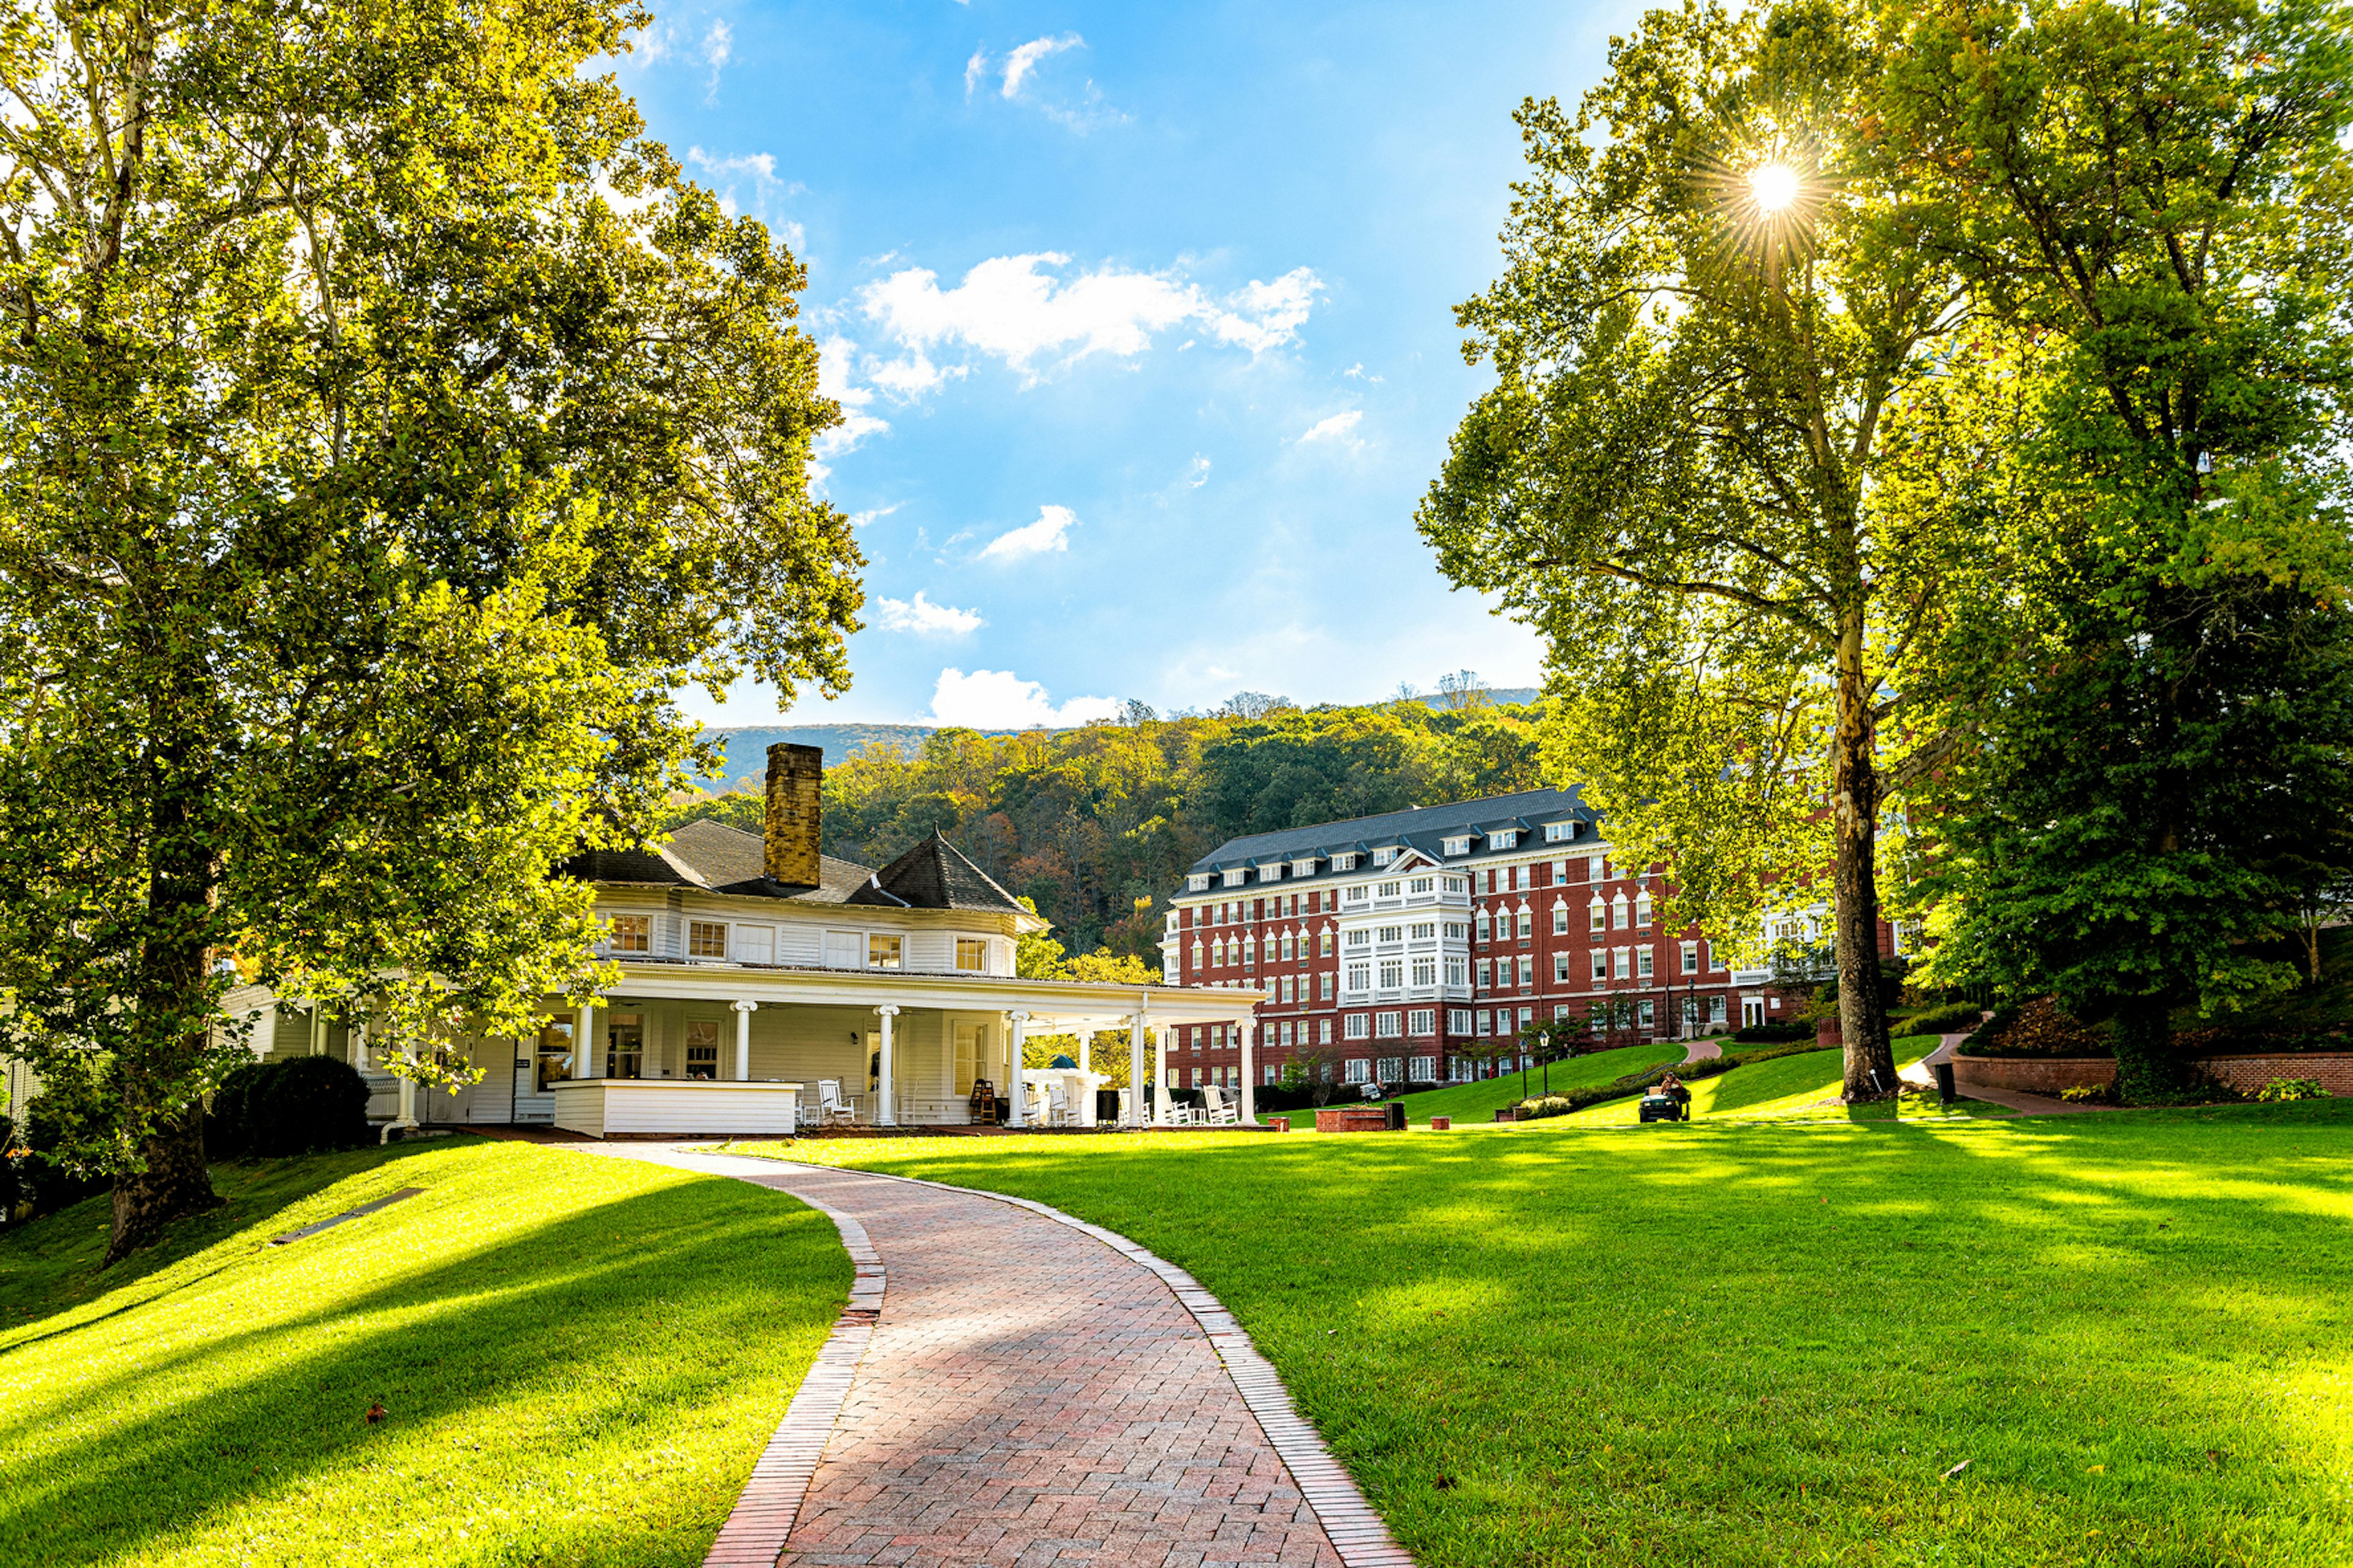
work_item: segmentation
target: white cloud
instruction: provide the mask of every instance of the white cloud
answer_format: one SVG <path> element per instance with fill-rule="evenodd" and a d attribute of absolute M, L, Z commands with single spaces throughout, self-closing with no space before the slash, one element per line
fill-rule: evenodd
<path fill-rule="evenodd" d="M 839 457 L 854 449 L 871 437 L 889 430 L 889 424 L 866 411 L 875 396 L 871 390 L 851 384 L 849 378 L 856 353 L 855 345 L 837 336 L 819 344 L 818 391 L 842 405 L 843 422 L 821 433 L 814 441 L 815 455 L 820 458 Z"/>
<path fill-rule="evenodd" d="M 721 73 L 732 56 L 733 29 L 724 18 L 713 20 L 706 33 L 701 49 L 701 58 L 711 69 L 706 84 L 706 100 L 713 100 Z"/>
<path fill-rule="evenodd" d="M 1079 696 L 1056 707 L 1042 684 L 1020 679 L 1011 671 L 974 670 L 970 675 L 952 668 L 940 671 L 932 703 L 932 718 L 939 723 L 993 730 L 1074 727 L 1096 719 L 1116 718 L 1124 710 L 1120 701 L 1107 698 Z"/>
<path fill-rule="evenodd" d="M 1070 508 L 1049 504 L 1042 506 L 1039 520 L 997 536 L 979 552 L 981 559 L 1018 560 L 1036 554 L 1066 552 L 1068 531 L 1079 522 Z"/>
<path fill-rule="evenodd" d="M 949 380 L 961 378 L 968 373 L 966 366 L 957 365 L 943 368 L 935 365 L 920 348 L 903 359 L 869 363 L 866 374 L 870 381 L 900 402 L 910 402 L 938 388 Z"/>
<path fill-rule="evenodd" d="M 709 153 L 697 145 L 689 150 L 689 162 L 717 177 L 723 178 L 733 175 L 752 174 L 764 183 L 773 183 L 775 179 L 775 157 L 765 153 L 721 156 Z"/>
<path fill-rule="evenodd" d="M 1205 456 L 1197 454 L 1192 460 L 1183 483 L 1187 489 L 1197 489 L 1207 483 L 1211 468 L 1211 461 Z"/>
<path fill-rule="evenodd" d="M 1373 384 L 1381 384 L 1385 379 L 1380 375 L 1367 374 L 1360 361 L 1340 374 L 1345 376 L 1366 381 Z"/>
<path fill-rule="evenodd" d="M 781 182 L 776 178 L 775 155 L 766 153 L 719 155 L 694 145 L 688 150 L 687 162 L 703 174 L 726 216 L 734 216 L 739 211 L 750 210 L 797 251 L 803 247 L 806 234 L 800 225 L 780 216 L 775 207 L 779 200 L 804 193 L 807 187 L 798 182 Z M 741 199 L 742 185 L 748 180 L 752 195 L 748 203 Z"/>
<path fill-rule="evenodd" d="M 1016 47 L 1007 56 L 1003 68 L 1001 96 L 1008 100 L 1018 97 L 1024 82 L 1039 61 L 1058 53 L 1084 47 L 1082 37 L 1072 31 L 1058 37 L 1042 37 Z"/>
<path fill-rule="evenodd" d="M 880 519 L 894 513 L 904 503 L 893 503 L 887 506 L 869 510 L 850 514 L 849 521 L 853 529 L 861 528 Z"/>
<path fill-rule="evenodd" d="M 969 634 L 987 624 L 976 611 L 933 604 L 920 589 L 910 602 L 883 597 L 876 601 L 876 623 L 881 629 L 930 637 L 956 637 Z"/>
<path fill-rule="evenodd" d="M 988 56 L 985 47 L 976 49 L 967 61 L 965 73 L 965 90 L 968 98 L 975 92 L 980 81 L 987 73 L 989 67 Z"/>
<path fill-rule="evenodd" d="M 1271 283 L 1255 281 L 1221 302 L 1174 274 L 1134 271 L 1109 265 L 1063 279 L 1048 269 L 1068 266 L 1067 254 L 1044 252 L 988 258 L 971 268 L 955 288 L 942 289 L 936 272 L 920 268 L 902 269 L 860 289 L 863 313 L 904 346 L 920 350 L 959 343 L 1031 374 L 1039 357 L 1056 353 L 1068 363 L 1099 352 L 1132 358 L 1149 348 L 1155 333 L 1184 321 L 1198 321 L 1221 341 L 1258 354 L 1294 340 L 1323 285 L 1311 269 L 1299 268 Z"/>
<path fill-rule="evenodd" d="M 1354 434 L 1362 418 L 1361 410 L 1349 410 L 1328 416 L 1317 422 L 1297 438 L 1300 446 L 1326 441 L 1355 450 L 1361 450 L 1365 442 Z"/>

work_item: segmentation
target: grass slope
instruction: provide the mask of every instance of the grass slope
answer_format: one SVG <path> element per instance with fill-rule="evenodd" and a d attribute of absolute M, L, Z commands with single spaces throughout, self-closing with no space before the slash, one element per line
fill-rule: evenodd
<path fill-rule="evenodd" d="M 797 1146 L 792 1153 L 1030 1195 L 1125 1233 L 1192 1271 L 1235 1312 L 1424 1568 L 1528 1564 L 2130 1564 L 2137 1568 L 2300 1568 L 2344 1563 L 2353 1520 L 2353 1101 L 2042 1120 L 1883 1123 L 1720 1122 L 1637 1131 L 1546 1122 L 1434 1132 L 1274 1140 L 1209 1132 L 1103 1139 L 908 1140 Z"/>
<path fill-rule="evenodd" d="M 167 1246 L 100 1274 L 107 1199 L 77 1206 L 0 1242 L 0 1563 L 35 1564 L 699 1564 L 845 1297 L 852 1270 L 828 1220 L 748 1184 L 572 1152 L 467 1138 L 291 1162 L 216 1166 L 227 1207 L 175 1227 Z M 406 1185 L 425 1194 L 282 1248 L 265 1240 Z"/>
<path fill-rule="evenodd" d="M 1426 1125 L 1432 1115 L 1448 1115 L 1462 1122 L 1492 1121 L 1495 1110 L 1523 1099 L 1522 1075 L 1515 1072 L 1506 1077 L 1452 1086 L 1398 1097 L 1413 1123 Z M 1688 1048 L 1683 1042 L 1663 1042 L 1624 1047 L 1552 1063 L 1548 1069 L 1552 1089 L 1599 1086 L 1624 1075 L 1665 1063 L 1681 1063 Z M 1314 1127 L 1314 1107 L 1284 1113 L 1295 1130 Z M 1547 1068 L 1535 1068 L 1526 1074 L 1526 1094 L 1542 1092 Z M 1349 1103 L 1345 1098 L 1335 1097 L 1334 1104 Z M 1274 1113 L 1261 1119 L 1273 1121 Z"/>

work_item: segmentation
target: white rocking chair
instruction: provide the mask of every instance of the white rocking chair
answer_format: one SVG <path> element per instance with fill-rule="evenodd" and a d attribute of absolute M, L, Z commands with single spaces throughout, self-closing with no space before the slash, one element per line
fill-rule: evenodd
<path fill-rule="evenodd" d="M 1207 1086 L 1203 1089 L 1205 1121 L 1206 1125 L 1239 1125 L 1239 1107 L 1228 1101 L 1222 1090 L 1215 1086 Z"/>
<path fill-rule="evenodd" d="M 840 1080 L 825 1079 L 818 1081 L 819 1101 L 818 1121 L 820 1126 L 858 1125 L 856 1104 L 842 1095 Z"/>

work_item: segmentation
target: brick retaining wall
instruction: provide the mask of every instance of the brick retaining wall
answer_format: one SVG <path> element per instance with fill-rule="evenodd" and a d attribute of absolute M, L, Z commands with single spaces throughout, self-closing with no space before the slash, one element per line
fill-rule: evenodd
<path fill-rule="evenodd" d="M 2200 1058 L 2200 1066 L 2211 1076 L 2242 1092 L 2252 1094 L 2274 1079 L 2316 1079 L 2335 1096 L 2353 1096 L 2353 1053 L 2300 1054 L 2300 1053 L 2221 1056 Z"/>
<path fill-rule="evenodd" d="M 1952 1058 L 1957 1083 L 2052 1096 L 2070 1087 L 2112 1085 L 2117 1069 L 2113 1058 L 1984 1058 L 1956 1053 Z"/>
<path fill-rule="evenodd" d="M 1321 1132 L 1341 1132 L 1388 1130 L 1388 1112 L 1384 1107 L 1371 1107 L 1360 1109 L 1318 1109 L 1315 1115 L 1316 1131 Z"/>

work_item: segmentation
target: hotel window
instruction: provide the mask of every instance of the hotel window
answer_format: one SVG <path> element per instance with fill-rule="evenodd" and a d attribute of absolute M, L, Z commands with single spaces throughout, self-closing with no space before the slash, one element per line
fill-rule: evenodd
<path fill-rule="evenodd" d="M 1434 891 L 1434 880 L 1427 876 L 1409 879 L 1409 891 L 1415 894 L 1428 894 Z"/>
<path fill-rule="evenodd" d="M 1418 987 L 1434 986 L 1437 983 L 1437 963 L 1434 957 L 1416 957 L 1412 964 L 1412 984 Z"/>
<path fill-rule="evenodd" d="M 1533 985 L 1535 979 L 1535 961 L 1533 955 L 1523 955 L 1519 960 L 1519 984 L 1524 987 Z"/>
<path fill-rule="evenodd" d="M 872 969 L 897 970 L 902 968 L 902 938 L 893 935 L 869 934 L 867 947 L 868 967 Z"/>
<path fill-rule="evenodd" d="M 1327 929 L 1320 934 L 1318 948 L 1320 955 L 1327 957 L 1332 956 L 1335 951 L 1335 933 Z"/>
<path fill-rule="evenodd" d="M 1436 922 L 1419 922 L 1410 927 L 1410 938 L 1417 942 L 1435 940 L 1437 932 Z"/>
<path fill-rule="evenodd" d="M 1347 945 L 1353 948 L 1369 946 L 1372 941 L 1372 931 L 1365 927 L 1350 931 L 1347 934 Z"/>
<path fill-rule="evenodd" d="M 1456 1036 L 1468 1036 L 1472 1028 L 1471 1013 L 1470 1009 L 1448 1009 L 1448 1033 Z"/>
<path fill-rule="evenodd" d="M 1467 984 L 1467 961 L 1460 956 L 1449 956 L 1446 961 L 1447 984 L 1451 987 L 1460 987 Z"/>
<path fill-rule="evenodd" d="M 1604 931 L 1607 928 L 1607 914 L 1605 903 L 1597 896 L 1589 905 L 1589 930 L 1595 932 Z"/>
<path fill-rule="evenodd" d="M 1425 1056 L 1411 1058 L 1409 1065 L 1409 1082 L 1434 1082 L 1437 1078 L 1437 1058 Z"/>
<path fill-rule="evenodd" d="M 1469 923 L 1461 921 L 1447 921 L 1444 927 L 1444 935 L 1448 941 L 1461 942 L 1468 939 L 1470 932 Z"/>
<path fill-rule="evenodd" d="M 1296 1001 L 1293 976 L 1284 975 L 1280 978 L 1279 986 L 1279 1001 L 1284 1005 L 1291 1005 Z"/>
<path fill-rule="evenodd" d="M 984 939 L 958 938 L 955 942 L 955 968 L 960 971 L 979 972 L 985 969 L 987 946 Z M 1194 965 L 1198 968 L 1200 950 L 1197 942 L 1195 949 Z"/>
<path fill-rule="evenodd" d="M 714 1080 L 719 1079 L 719 1023 L 709 1020 L 691 1020 L 686 1024 L 684 1077 L 690 1079 Z"/>
<path fill-rule="evenodd" d="M 1566 903 L 1556 901 L 1552 912 L 1552 933 L 1556 935 L 1566 935 L 1568 930 L 1568 910 Z"/>
<path fill-rule="evenodd" d="M 1226 1026 L 1219 1024 L 1211 1026 L 1209 1039 L 1213 1048 L 1223 1049 L 1226 1037 Z"/>
<path fill-rule="evenodd" d="M 1654 973 L 1654 954 L 1651 949 L 1645 947 L 1640 951 L 1638 957 L 1638 971 L 1640 977 L 1646 979 L 1652 978 Z"/>
<path fill-rule="evenodd" d="M 1346 974 L 1346 989 L 1352 993 L 1360 993 L 1370 988 L 1371 969 L 1369 964 L 1360 963 L 1348 964 Z"/>
<path fill-rule="evenodd" d="M 607 1047 L 606 1077 L 615 1079 L 637 1079 L 642 1076 L 643 1045 L 643 1015 L 637 1013 L 614 1013 L 609 1016 Z"/>
<path fill-rule="evenodd" d="M 1636 915 L 1638 928 L 1648 929 L 1651 923 L 1652 914 L 1652 901 L 1648 893 L 1644 893 L 1636 900 Z"/>
<path fill-rule="evenodd" d="M 1489 833 L 1489 847 L 1491 850 L 1507 850 L 1516 847 L 1517 829 L 1502 829 Z"/>
<path fill-rule="evenodd" d="M 1192 947 L 1192 968 L 1197 972 L 1204 967 L 1204 946 L 1197 941 Z"/>
<path fill-rule="evenodd" d="M 1409 1035 L 1415 1037 L 1427 1037 L 1436 1034 L 1436 1013 L 1434 1009 L 1416 1009 L 1408 1014 L 1408 1027 Z"/>
<path fill-rule="evenodd" d="M 1361 1084 L 1370 1081 L 1370 1060 L 1362 1058 L 1350 1058 L 1345 1064 L 1345 1081 L 1350 1084 Z"/>
<path fill-rule="evenodd" d="M 1318 1043 L 1327 1046 L 1333 1043 L 1332 1019 L 1326 1018 L 1319 1021 L 1317 1028 Z"/>
<path fill-rule="evenodd" d="M 1490 917 L 1487 911 L 1481 910 L 1475 916 L 1476 940 L 1482 943 L 1490 941 Z"/>
<path fill-rule="evenodd" d="M 1226 945 L 1222 938 L 1212 941 L 1210 951 L 1213 966 L 1223 967 L 1226 963 Z"/>
<path fill-rule="evenodd" d="M 1255 963 L 1255 936 L 1245 935 L 1241 941 L 1242 954 L 1240 962 L 1245 967 Z"/>
<path fill-rule="evenodd" d="M 1379 965 L 1379 977 L 1380 988 L 1384 990 L 1398 989 L 1403 984 L 1403 965 L 1400 960 L 1390 959 L 1382 961 Z"/>
<path fill-rule="evenodd" d="M 1619 930 L 1628 929 L 1630 922 L 1630 905 L 1628 900 L 1621 894 L 1614 900 L 1612 907 L 1613 910 L 1613 924 Z"/>
<path fill-rule="evenodd" d="M 1614 951 L 1614 973 L 1618 979 L 1630 978 L 1630 950 L 1620 948 Z"/>
<path fill-rule="evenodd" d="M 1293 875 L 1297 878 L 1304 878 L 1314 876 L 1315 868 L 1315 860 L 1311 858 L 1293 861 Z"/>
<path fill-rule="evenodd" d="M 1639 1012 L 1639 1021 L 1641 1027 L 1648 1029 L 1654 1027 L 1655 1015 L 1653 1001 L 1646 999 L 1641 1002 Z"/>
<path fill-rule="evenodd" d="M 1726 1023 L 1726 998 L 1720 994 L 1708 998 L 1710 1026 L 1720 1026 Z"/>
<path fill-rule="evenodd" d="M 1521 1029 L 1525 1030 L 1531 1026 L 1534 1021 L 1534 1009 L 1530 1007 L 1521 1007 L 1518 1012 L 1518 1022 Z"/>
<path fill-rule="evenodd" d="M 1479 1009 L 1476 1014 L 1476 1034 L 1481 1037 L 1490 1036 L 1491 1031 L 1491 1015 L 1488 1009 Z"/>
<path fill-rule="evenodd" d="M 1318 976 L 1318 995 L 1320 1000 L 1328 1001 L 1333 1000 L 1335 980 L 1335 976 L 1333 972 L 1325 971 Z"/>
<path fill-rule="evenodd" d="M 1592 980 L 1597 986 L 1608 980 L 1608 957 L 1605 952 L 1597 950 L 1591 953 Z"/>
<path fill-rule="evenodd" d="M 1491 960 L 1478 960 L 1476 984 L 1482 990 L 1490 987 L 1492 984 L 1491 972 Z"/>
<path fill-rule="evenodd" d="M 1468 837 L 1447 837 L 1443 842 L 1442 850 L 1446 856 L 1458 856 L 1469 853 L 1470 840 Z"/>
<path fill-rule="evenodd" d="M 1699 946 L 1697 942 L 1688 942 L 1681 944 L 1681 972 L 1685 974 L 1695 974 L 1700 972 L 1699 956 Z"/>
<path fill-rule="evenodd" d="M 1524 906 L 1518 912 L 1517 921 L 1517 933 L 1522 938 L 1531 938 L 1534 933 L 1534 912 Z"/>
<path fill-rule="evenodd" d="M 1287 961 L 1294 958 L 1294 939 L 1292 933 L 1285 932 L 1282 935 L 1280 943 L 1282 959 Z"/>
<path fill-rule="evenodd" d="M 1575 829 L 1573 822 L 1545 824 L 1545 837 L 1546 842 L 1563 842 L 1573 838 Z"/>
<path fill-rule="evenodd" d="M 1395 881 L 1386 881 L 1377 885 L 1377 897 L 1382 899 L 1394 899 L 1399 897 L 1401 883 Z"/>
<path fill-rule="evenodd" d="M 1558 983 L 1567 983 L 1570 977 L 1570 961 L 1568 953 L 1561 951 L 1554 954 L 1555 981 Z"/>
<path fill-rule="evenodd" d="M 649 952 L 650 918 L 646 916 L 613 916 L 608 922 L 608 946 L 615 952 Z"/>
<path fill-rule="evenodd" d="M 1393 1038 L 1401 1037 L 1402 1015 L 1396 1012 L 1384 1012 L 1377 1015 L 1376 1036 L 1381 1038 Z"/>
<path fill-rule="evenodd" d="M 1362 1014 L 1353 1014 L 1346 1016 L 1345 1027 L 1345 1037 L 1352 1040 L 1369 1037 L 1369 1016 Z"/>
<path fill-rule="evenodd" d="M 1403 939 L 1403 928 L 1399 926 L 1385 926 L 1378 929 L 1378 941 L 1385 945 L 1400 942 Z"/>
<path fill-rule="evenodd" d="M 1355 903 L 1363 901 L 1369 896 L 1369 889 L 1364 885 L 1355 885 L 1345 889 L 1344 897 L 1346 902 Z"/>
<path fill-rule="evenodd" d="M 1229 888 L 1241 886 L 1246 873 L 1242 868 L 1225 869 L 1222 874 L 1223 885 Z"/>

